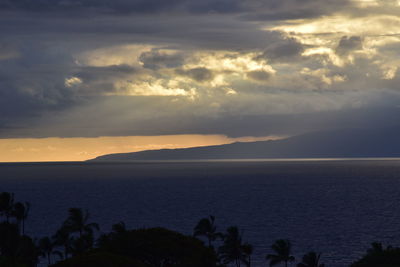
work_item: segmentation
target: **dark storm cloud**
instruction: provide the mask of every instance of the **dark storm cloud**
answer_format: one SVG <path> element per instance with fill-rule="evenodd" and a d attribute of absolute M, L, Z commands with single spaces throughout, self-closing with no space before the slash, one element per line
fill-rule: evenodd
<path fill-rule="evenodd" d="M 127 43 L 148 43 L 165 45 L 172 44 L 177 48 L 214 49 L 254 49 L 274 39 L 276 35 L 261 30 L 252 23 L 238 20 L 233 16 L 212 14 L 198 15 L 170 15 L 166 14 L 160 15 L 118 15 L 88 15 L 80 17 L 56 17 L 46 14 L 39 15 L 30 13 L 0 13 L 0 42 L 2 37 L 12 41 L 29 43 L 36 42 L 63 42 L 69 45 L 62 49 L 77 50 L 88 50 L 103 46 L 119 45 Z"/>
<path fill-rule="evenodd" d="M 30 120 L 41 116 L 45 113 L 60 110 L 64 110 L 75 106 L 78 102 L 74 92 L 64 86 L 65 77 L 74 65 L 74 60 L 69 54 L 62 50 L 52 48 L 45 44 L 38 42 L 16 42 L 13 47 L 18 56 L 9 58 L 0 62 L 0 124 L 4 124 L 6 128 L 13 127 L 24 129 L 31 123 Z"/>
<path fill-rule="evenodd" d="M 147 98 L 143 97 L 130 98 L 122 97 L 110 97 L 100 99 L 85 106 L 81 106 L 68 115 L 56 112 L 48 116 L 45 120 L 37 121 L 27 129 L 10 129 L 0 132 L 0 138 L 15 137 L 50 137 L 54 136 L 75 137 L 115 136 L 138 135 L 198 134 L 226 134 L 232 137 L 249 136 L 284 135 L 294 135 L 312 131 L 327 130 L 341 128 L 362 128 L 385 127 L 395 125 L 400 115 L 400 109 L 380 107 L 349 109 L 334 111 L 288 114 L 240 115 L 226 114 L 222 116 L 207 116 L 203 114 L 196 114 L 197 109 L 192 110 L 183 108 L 177 111 L 173 111 L 176 104 L 164 98 L 158 97 Z M 151 112 L 152 108 L 161 111 L 155 117 L 142 111 Z M 128 117 L 122 110 L 130 109 L 132 113 Z M 140 116 L 132 117 L 134 113 L 140 114 Z M 79 132 L 75 129 L 79 125 Z"/>
<path fill-rule="evenodd" d="M 155 45 L 169 43 L 184 49 L 187 45 L 192 50 L 193 46 L 217 49 L 229 47 L 254 47 L 266 40 L 267 36 L 260 36 L 258 29 L 234 21 L 230 18 L 212 16 L 206 19 L 202 17 L 175 17 L 163 16 L 159 17 L 123 16 L 92 17 L 88 20 L 76 16 L 72 18 L 58 17 L 53 13 L 48 13 L 40 9 L 34 10 L 41 15 L 19 11 L 19 9 L 33 9 L 34 2 L 26 1 L 27 5 L 22 1 L 0 1 L 3 8 L 14 8 L 12 12 L 0 12 L 0 96 L 0 125 L 7 127 L 11 125 L 23 129 L 32 118 L 38 118 L 51 111 L 66 110 L 89 100 L 87 95 L 98 93 L 112 93 L 114 89 L 113 81 L 119 78 L 133 79 L 138 70 L 128 66 L 79 66 L 74 55 L 104 47 L 134 43 L 150 43 Z M 160 67 L 178 67 L 183 59 L 182 55 L 166 55 L 162 52 L 154 50 L 150 53 L 143 54 L 141 60 L 145 67 L 156 69 Z M 208 79 L 212 74 L 202 69 L 189 71 L 186 75 L 198 81 Z M 65 79 L 77 77 L 83 81 L 83 85 L 66 87 Z M 252 42 L 244 41 L 237 31 L 249 36 Z M 61 7 L 59 12 L 64 12 Z"/>
<path fill-rule="evenodd" d="M 62 62 L 61 58 L 55 59 L 49 55 L 41 57 L 36 54 L 35 49 L 30 48 L 26 57 L 22 51 L 22 56 L 5 64 L 0 64 L 0 76 L 4 77 L 3 81 L 0 85 L 2 93 L 6 95 L 11 95 L 14 97 L 20 97 L 22 102 L 30 102 L 34 107 L 45 106 L 57 106 L 69 101 L 71 95 L 69 91 L 64 88 L 64 74 L 68 69 L 69 62 Z M 27 110 L 28 115 L 31 110 Z"/>
<path fill-rule="evenodd" d="M 0 137 L 96 136 L 101 135 L 146 135 L 192 133 L 243 135 L 291 134 L 328 127 L 350 126 L 359 122 L 375 124 L 384 123 L 385 116 L 391 119 L 400 114 L 397 109 L 391 109 L 399 98 L 395 95 L 383 96 L 379 88 L 398 89 L 400 73 L 395 71 L 395 78 L 382 81 L 382 70 L 369 59 L 355 59 L 353 63 L 341 66 L 332 65 L 327 54 L 310 55 L 304 64 L 302 53 L 312 46 L 301 44 L 301 38 L 290 38 L 271 27 L 290 24 L 279 20 L 324 17 L 351 6 L 348 0 L 204 0 L 0 0 Z M 337 53 L 345 53 L 362 48 L 363 40 L 356 35 L 331 40 Z M 102 58 L 112 58 L 119 48 L 130 45 L 138 52 L 119 55 L 121 60 L 103 62 Z M 229 53 L 217 59 L 231 61 L 222 67 L 217 60 L 208 65 L 196 53 L 207 56 Z M 133 85 L 148 90 L 154 90 L 154 94 L 135 96 L 128 88 Z M 205 88 L 205 83 L 225 75 L 230 76 L 221 82 L 221 86 Z M 115 82 L 128 86 L 124 96 L 116 97 L 119 92 Z M 358 109 L 353 115 L 352 104 L 357 107 L 378 105 L 373 109 Z M 187 93 L 192 87 L 196 89 L 192 95 L 167 94 L 175 91 Z M 318 92 L 311 96 L 301 93 L 314 90 Z M 399 49 L 393 44 L 393 58 Z M 270 68 L 276 70 L 276 75 L 266 71 Z M 346 81 L 336 85 L 335 78 Z M 244 77 L 257 82 L 250 84 Z M 143 52 L 139 45 L 148 46 Z M 154 95 L 158 90 L 165 95 Z"/>
<path fill-rule="evenodd" d="M 189 0 L 106 0 L 100 1 L 96 0 L 2 0 L 0 3 L 0 9 L 7 10 L 21 10 L 35 12 L 56 12 L 60 13 L 81 12 L 113 14 L 150 14 L 168 12 L 183 12 L 200 14 L 213 12 L 216 13 L 231 13 L 238 12 L 243 10 L 242 1 L 236 0 L 205 0 L 203 1 Z"/>
<path fill-rule="evenodd" d="M 223 0 L 205 0 L 203 1 L 193 0 L 105 0 L 101 1 L 95 0 L 2 0 L 0 3 L 0 9 L 7 10 L 19 10 L 37 12 L 55 12 L 60 13 L 83 12 L 113 14 L 146 14 L 172 12 L 183 12 L 197 14 L 216 13 L 225 14 L 229 13 L 238 14 L 242 14 L 245 18 L 253 20 L 268 20 L 289 19 L 308 18 L 328 14 L 349 5 L 349 0 L 327 0 L 323 1 L 307 0 Z"/>
<path fill-rule="evenodd" d="M 104 12 L 127 13 L 138 13 L 157 12 L 168 9 L 173 9 L 183 2 L 183 0 L 170 0 L 166 1 L 156 0 L 107 0 L 103 1 L 93 0 L 2 0 L 0 3 L 0 8 L 11 10 L 21 10 L 37 12 L 45 12 L 49 11 L 54 12 L 65 12 L 81 10 Z"/>
<path fill-rule="evenodd" d="M 190 12 L 197 13 L 208 13 L 212 12 L 221 13 L 236 13 L 244 10 L 245 7 L 243 3 L 247 1 L 239 0 L 208 0 L 198 1 L 193 0 L 189 1 L 185 1 L 185 6 Z"/>

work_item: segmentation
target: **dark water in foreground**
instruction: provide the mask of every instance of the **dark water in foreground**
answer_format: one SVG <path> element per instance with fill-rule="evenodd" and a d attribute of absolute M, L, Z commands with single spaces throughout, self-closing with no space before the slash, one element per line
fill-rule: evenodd
<path fill-rule="evenodd" d="M 0 191 L 15 192 L 17 200 L 32 202 L 31 214 L 27 227 L 27 233 L 37 237 L 53 234 L 66 216 L 68 207 L 81 207 L 90 210 L 93 221 L 99 222 L 106 233 L 114 222 L 125 221 L 129 228 L 161 226 L 189 234 L 199 219 L 210 214 L 215 214 L 220 231 L 231 225 L 237 225 L 244 230 L 244 238 L 255 246 L 254 266 L 265 266 L 264 256 L 270 252 L 269 247 L 276 238 L 287 238 L 292 240 L 294 253 L 298 259 L 306 252 L 312 249 L 323 252 L 323 260 L 328 266 L 346 266 L 362 254 L 372 241 L 381 241 L 386 244 L 400 245 L 400 160 L 369 160 L 365 161 L 343 161 L 229 162 L 99 163 L 0 164 Z"/>

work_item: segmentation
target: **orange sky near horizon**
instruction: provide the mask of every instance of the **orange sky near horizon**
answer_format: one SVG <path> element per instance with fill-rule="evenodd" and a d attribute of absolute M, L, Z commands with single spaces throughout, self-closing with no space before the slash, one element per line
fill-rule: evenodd
<path fill-rule="evenodd" d="M 182 148 L 213 145 L 226 144 L 239 141 L 245 142 L 254 141 L 273 140 L 283 138 L 276 136 L 231 138 L 224 135 L 166 135 L 164 136 L 135 136 L 113 137 L 75 138 L 33 138 L 11 139 L 0 139 L 0 162 L 35 162 L 58 161 L 82 161 L 94 158 L 101 155 L 115 153 L 120 153 L 133 152 L 145 150 L 171 148 Z"/>

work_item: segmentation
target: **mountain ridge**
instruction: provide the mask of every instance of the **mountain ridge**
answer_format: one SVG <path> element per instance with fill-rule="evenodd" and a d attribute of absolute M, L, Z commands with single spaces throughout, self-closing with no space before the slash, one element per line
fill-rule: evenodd
<path fill-rule="evenodd" d="M 332 158 L 336 157 L 340 158 L 386 157 L 400 157 L 400 126 L 388 128 L 365 128 L 343 129 L 328 131 L 312 132 L 283 139 L 251 142 L 237 142 L 229 144 L 186 148 L 151 150 L 127 153 L 108 154 L 95 158 L 89 161 L 153 160 L 172 160 L 243 159 L 278 158 Z"/>

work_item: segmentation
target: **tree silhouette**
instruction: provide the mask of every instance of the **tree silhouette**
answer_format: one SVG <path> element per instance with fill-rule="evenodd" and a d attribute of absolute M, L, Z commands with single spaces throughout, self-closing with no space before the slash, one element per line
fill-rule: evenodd
<path fill-rule="evenodd" d="M 195 237 L 202 236 L 206 237 L 208 241 L 208 246 L 212 248 L 212 242 L 220 238 L 222 239 L 222 234 L 217 232 L 216 229 L 215 221 L 215 217 L 210 215 L 209 218 L 204 218 L 199 221 L 194 229 L 194 235 Z"/>
<path fill-rule="evenodd" d="M 64 227 L 61 227 L 56 233 L 53 237 L 54 242 L 56 246 L 58 246 L 63 247 L 64 253 L 63 258 L 66 259 L 67 259 L 69 254 L 71 253 L 71 249 L 73 240 L 71 236 L 70 231 Z"/>
<path fill-rule="evenodd" d="M 1 194 L 0 192 L 0 215 L 5 217 L 7 222 L 9 222 L 9 218 L 13 215 L 12 214 L 14 203 L 14 194 L 6 192 L 2 192 Z"/>
<path fill-rule="evenodd" d="M 72 256 L 79 255 L 87 251 L 93 247 L 95 241 L 94 237 L 93 232 L 86 232 L 88 233 L 84 233 L 82 236 L 76 237 L 72 237 L 71 240 L 71 252 Z"/>
<path fill-rule="evenodd" d="M 396 247 L 388 246 L 384 248 L 381 243 L 376 242 L 372 243 L 372 247 L 368 249 L 366 254 L 361 258 L 350 265 L 352 267 L 391 267 L 400 266 L 400 248 Z"/>
<path fill-rule="evenodd" d="M 203 242 L 192 236 L 188 236 L 169 230 L 162 228 L 143 228 L 145 229 L 127 230 L 119 233 L 113 232 L 104 235 L 100 238 L 94 251 L 100 251 L 128 257 L 146 264 L 144 266 L 185 267 L 216 267 L 217 257 L 214 251 L 206 246 Z M 78 256 L 85 255 L 84 253 Z"/>
<path fill-rule="evenodd" d="M 20 202 L 16 202 L 13 208 L 12 215 L 16 218 L 18 225 L 20 229 L 20 233 L 21 232 L 23 236 L 25 232 L 25 222 L 28 216 L 30 208 L 30 203 L 26 202 L 24 203 Z"/>
<path fill-rule="evenodd" d="M 280 239 L 275 241 L 275 243 L 271 246 L 272 250 L 277 254 L 267 254 L 266 259 L 270 261 L 269 266 L 274 266 L 280 263 L 284 263 L 286 267 L 288 266 L 288 262 L 292 262 L 295 260 L 294 256 L 290 255 L 291 253 L 291 244 L 289 240 Z"/>
<path fill-rule="evenodd" d="M 127 231 L 125 223 L 121 221 L 122 222 L 120 222 L 116 224 L 112 225 L 112 229 L 114 233 L 118 234 L 121 233 L 125 233 Z"/>
<path fill-rule="evenodd" d="M 251 244 L 245 243 L 246 244 L 242 245 L 242 251 L 245 257 L 247 258 L 244 263 L 245 263 L 247 267 L 250 267 L 251 265 L 251 255 L 253 252 L 253 246 Z"/>
<path fill-rule="evenodd" d="M 62 257 L 62 253 L 58 251 L 55 250 L 56 245 L 55 244 L 49 237 L 43 237 L 45 238 L 41 238 L 38 243 L 38 247 L 40 256 L 47 258 L 48 263 L 50 266 L 51 262 L 51 256 L 54 255 L 58 255 L 61 259 Z"/>
<path fill-rule="evenodd" d="M 75 232 L 78 233 L 80 238 L 86 233 L 89 234 L 93 234 L 94 229 L 95 230 L 99 231 L 99 225 L 96 223 L 88 223 L 89 219 L 89 213 L 86 209 L 85 213 L 82 209 L 76 208 L 71 208 L 67 211 L 69 212 L 69 216 L 68 217 L 64 223 L 63 227 L 73 233 Z"/>
<path fill-rule="evenodd" d="M 250 256 L 253 250 L 251 245 L 247 243 L 242 244 L 242 236 L 239 232 L 239 230 L 236 226 L 232 226 L 227 229 L 227 233 L 224 237 L 224 241 L 223 245 L 219 249 L 219 255 L 222 260 L 224 264 L 234 263 L 238 267 L 243 263 L 247 266 L 250 266 Z"/>
<path fill-rule="evenodd" d="M 320 263 L 320 261 L 321 253 L 317 254 L 317 253 L 312 251 L 304 255 L 302 259 L 302 262 L 297 265 L 297 267 L 325 267 L 325 265 Z"/>
<path fill-rule="evenodd" d="M 0 256 L 9 257 L 13 257 L 18 249 L 19 241 L 20 238 L 19 233 L 18 227 L 15 223 L 11 223 L 5 221 L 0 223 Z"/>
<path fill-rule="evenodd" d="M 367 251 L 368 254 L 375 254 L 382 253 L 384 250 L 382 243 L 378 242 L 374 242 L 372 243 L 371 244 L 371 249 L 370 247 Z M 388 246 L 389 249 L 392 247 Z"/>

